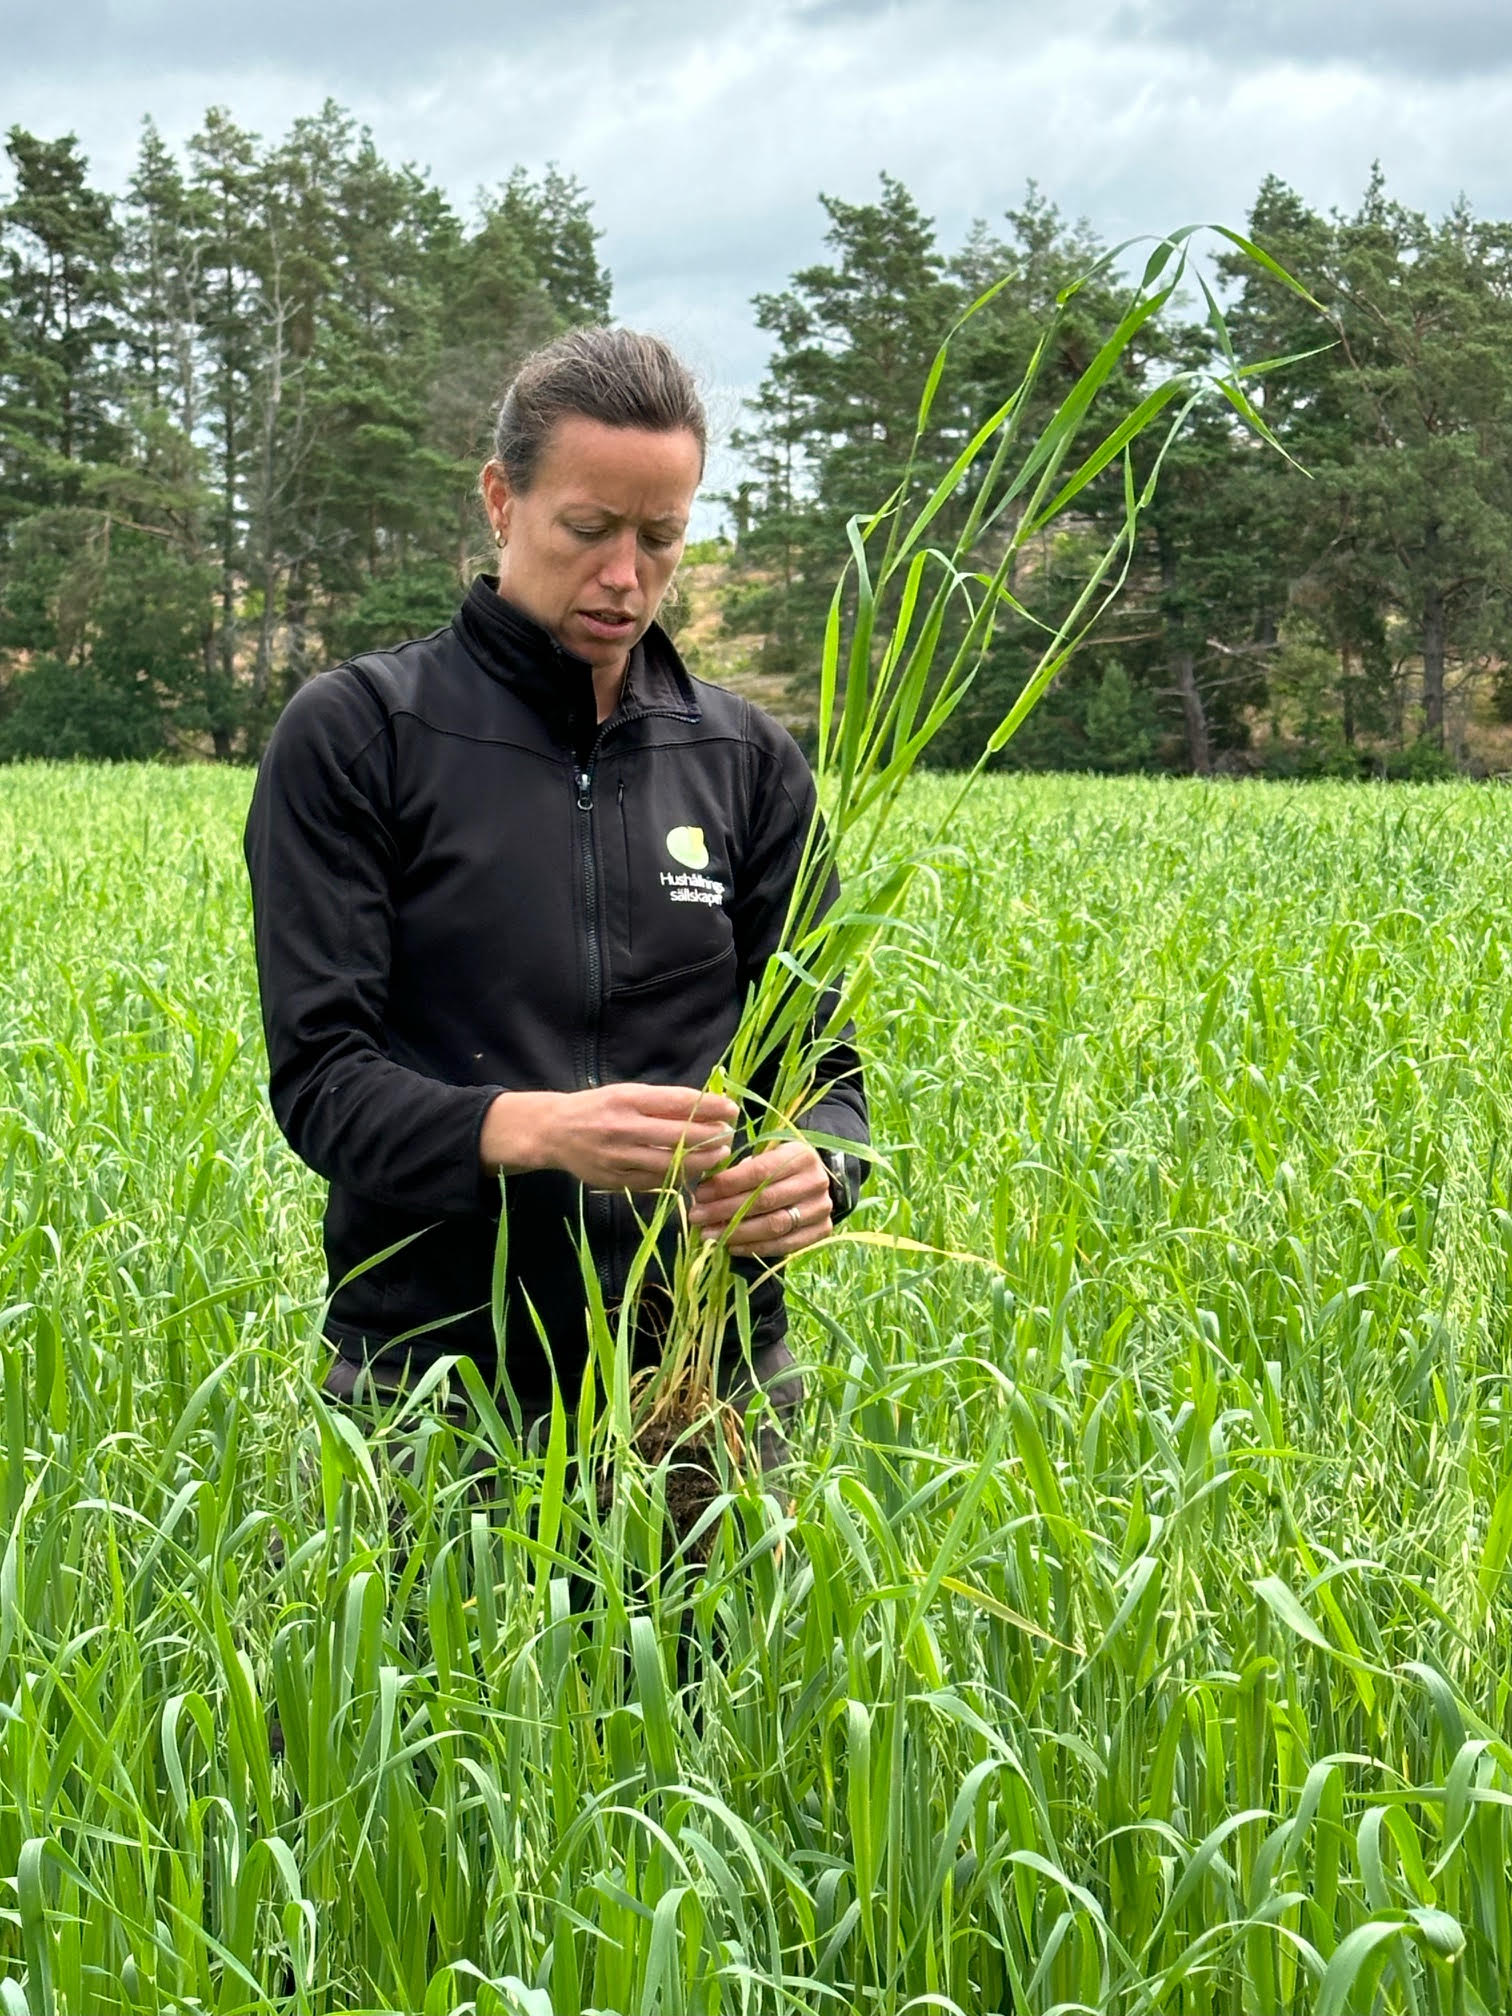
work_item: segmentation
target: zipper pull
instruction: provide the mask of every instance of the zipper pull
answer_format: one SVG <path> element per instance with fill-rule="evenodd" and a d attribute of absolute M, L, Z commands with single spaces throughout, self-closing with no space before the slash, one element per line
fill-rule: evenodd
<path fill-rule="evenodd" d="M 622 775 L 618 781 L 617 792 L 617 803 L 619 808 L 623 808 L 625 793 L 624 780 Z"/>
<path fill-rule="evenodd" d="M 591 769 L 582 769 L 577 772 L 577 809 L 586 812 L 592 810 L 592 787 L 593 779 Z"/>

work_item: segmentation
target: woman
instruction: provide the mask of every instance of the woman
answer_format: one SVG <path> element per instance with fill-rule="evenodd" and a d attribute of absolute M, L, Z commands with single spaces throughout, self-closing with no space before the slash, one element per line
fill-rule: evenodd
<path fill-rule="evenodd" d="M 481 489 L 498 549 L 498 575 L 476 579 L 452 623 L 431 636 L 356 659 L 300 688 L 278 722 L 261 765 L 246 832 L 272 1104 L 290 1145 L 331 1184 L 325 1223 L 334 1393 L 350 1393 L 363 1366 L 392 1386 L 444 1353 L 465 1353 L 511 1386 L 527 1419 L 550 1407 L 552 1366 L 571 1405 L 588 1355 L 580 1233 L 610 1303 L 622 1294 L 640 1233 L 633 1195 L 663 1187 L 681 1144 L 694 1225 L 727 1241 L 751 1277 L 754 1375 L 781 1409 L 795 1401 L 780 1284 L 762 1264 L 822 1240 L 856 1195 L 860 1163 L 797 1141 L 731 1161 L 739 1114 L 731 1101 L 700 1090 L 733 1034 L 747 990 L 777 943 L 814 804 L 812 779 L 792 739 L 750 702 L 689 676 L 655 617 L 678 561 L 704 461 L 707 424 L 690 374 L 660 340 L 626 330 L 570 332 L 527 360 L 504 399 Z M 815 1132 L 864 1143 L 867 1117 L 855 1054 L 832 1051 L 809 1123 Z M 508 1294 L 500 1365 L 490 1306 L 502 1179 Z M 643 1360 L 658 1344 L 649 1315 L 639 1334 Z"/>

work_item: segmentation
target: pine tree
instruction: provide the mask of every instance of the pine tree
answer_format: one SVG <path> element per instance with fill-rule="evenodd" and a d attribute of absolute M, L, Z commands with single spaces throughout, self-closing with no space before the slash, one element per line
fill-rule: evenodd
<path fill-rule="evenodd" d="M 1032 186 L 1001 238 L 979 223 L 956 255 L 947 259 L 930 224 L 901 184 L 884 176 L 879 203 L 855 207 L 824 198 L 836 262 L 797 273 L 787 291 L 756 298 L 757 321 L 775 340 L 767 375 L 749 409 L 755 422 L 737 437 L 752 474 L 739 496 L 739 560 L 745 577 L 730 598 L 730 626 L 763 632 L 767 664 L 791 677 L 796 697 L 813 690 L 830 591 L 847 553 L 846 521 L 877 508 L 906 476 L 921 496 L 939 480 L 976 428 L 1018 385 L 1064 289 L 1082 283 L 1024 410 L 1023 427 L 1031 436 L 1068 391 L 1108 330 L 1119 290 L 1099 268 L 1102 249 L 1085 225 L 1069 226 Z M 935 760 L 960 760 L 1010 704 L 1038 650 L 1033 625 L 1006 623 L 972 693 L 931 749 Z M 1035 595 L 1052 615 L 1081 586 L 1083 556 L 1061 539 L 1032 556 Z M 939 344 L 965 309 L 996 285 L 999 292 L 959 331 L 931 409 L 929 432 L 914 453 L 919 396 Z M 1006 525 L 984 539 L 983 560 L 997 561 Z M 954 521 L 948 504 L 940 524 L 947 540 Z"/>
<path fill-rule="evenodd" d="M 87 488 L 89 464 L 109 461 L 120 440 L 109 409 L 113 370 L 121 339 L 116 264 L 120 239 L 109 198 L 87 184 L 87 165 L 72 134 L 47 142 L 13 126 L 5 148 L 15 179 L 15 194 L 0 210 L 0 257 L 3 261 L 6 340 L 0 371 L 0 510 L 17 511 L 77 502 Z"/>
<path fill-rule="evenodd" d="M 1265 381 L 1266 415 L 1308 476 L 1270 459 L 1259 472 L 1274 498 L 1270 536 L 1287 563 L 1292 629 L 1336 654 L 1335 706 L 1346 746 L 1362 728 L 1443 747 L 1448 701 L 1456 684 L 1475 680 L 1502 660 L 1512 580 L 1512 311 L 1507 291 L 1512 231 L 1457 206 L 1440 224 L 1391 200 L 1377 169 L 1355 214 L 1323 220 L 1273 177 L 1261 186 L 1250 230 L 1314 291 L 1329 317 L 1321 324 L 1271 279 L 1250 271 L 1233 319 L 1236 335 L 1249 347 L 1320 352 Z M 1411 697 L 1398 671 L 1418 667 Z"/>
<path fill-rule="evenodd" d="M 203 287 L 199 335 L 204 373 L 206 428 L 211 442 L 215 505 L 212 533 L 217 574 L 218 617 L 212 647 L 206 658 L 203 698 L 204 725 L 218 759 L 231 756 L 243 709 L 238 684 L 242 583 L 247 561 L 245 538 L 249 477 L 254 449 L 253 388 L 261 361 L 253 306 L 259 276 L 262 181 L 255 136 L 235 125 L 223 109 L 213 107 L 189 145 L 197 263 Z"/>
<path fill-rule="evenodd" d="M 150 515 L 167 491 L 158 429 L 132 429 L 128 299 L 121 284 L 122 235 L 110 200 L 87 183 L 87 166 L 72 136 L 49 142 L 13 128 L 7 150 L 17 186 L 0 217 L 5 266 L 0 382 L 0 754 L 117 756 L 147 754 L 164 746 L 165 720 L 183 674 L 185 628 L 193 628 L 194 606 L 167 526 Z"/>
<path fill-rule="evenodd" d="M 466 229 L 441 193 L 417 169 L 389 164 L 350 116 L 331 103 L 270 145 L 213 109 L 181 161 L 148 121 L 120 211 L 91 187 L 76 142 L 11 135 L 15 190 L 0 219 L 0 753 L 121 755 L 207 748 L 219 758 L 252 756 L 288 690 L 334 656 L 435 626 L 454 608 L 461 561 L 475 542 L 475 486 L 493 408 L 521 354 L 569 321 L 606 316 L 610 299 L 586 192 L 554 166 L 535 179 L 516 169 Z"/>
<path fill-rule="evenodd" d="M 1251 488 L 1263 494 L 1264 538 L 1286 582 L 1283 607 L 1273 610 L 1273 684 L 1278 702 L 1293 676 L 1288 664 L 1316 666 L 1315 651 L 1331 653 L 1335 667 L 1327 685 L 1342 747 L 1352 749 L 1359 731 L 1384 732 L 1389 724 L 1393 670 L 1385 640 L 1384 605 L 1375 584 L 1376 561 L 1360 547 L 1338 479 L 1352 457 L 1355 425 L 1345 357 L 1333 322 L 1340 305 L 1336 257 L 1336 222 L 1321 217 L 1278 177 L 1264 178 L 1248 217 L 1247 232 L 1308 288 L 1326 312 L 1322 316 L 1261 267 L 1237 257 L 1222 263 L 1238 290 L 1227 320 L 1243 354 L 1296 360 L 1255 382 L 1254 394 L 1267 422 L 1295 461 L 1273 456 L 1252 457 L 1245 472 Z M 1310 733 L 1319 730 L 1318 699 L 1308 695 Z"/>
<path fill-rule="evenodd" d="M 609 275 L 598 267 L 587 199 L 577 184 L 551 169 L 539 184 L 518 170 L 497 194 L 480 198 L 477 229 L 439 248 L 437 275 L 446 339 L 436 360 L 429 390 L 428 441 L 450 469 L 451 525 L 456 568 L 465 575 L 475 555 L 480 525 L 476 499 L 476 474 L 490 451 L 492 416 L 512 374 L 529 351 L 570 324 L 604 319 L 609 309 Z"/>
<path fill-rule="evenodd" d="M 1357 550 L 1369 556 L 1378 594 L 1399 620 L 1421 663 L 1422 734 L 1432 745 L 1443 746 L 1452 669 L 1467 673 L 1501 655 L 1512 591 L 1512 302 L 1506 285 L 1512 268 L 1512 226 L 1476 220 L 1462 201 L 1438 225 L 1388 198 L 1377 173 L 1357 214 L 1338 225 L 1335 270 L 1352 447 L 1339 469 L 1337 496 Z"/>
<path fill-rule="evenodd" d="M 756 423 L 735 438 L 751 457 L 756 482 L 743 501 L 750 520 L 738 557 L 749 578 L 731 620 L 766 632 L 768 665 L 806 686 L 817 680 L 817 655 L 832 587 L 847 554 L 846 523 L 884 503 L 909 471 L 922 388 L 935 352 L 962 303 L 959 283 L 949 278 L 933 225 L 900 182 L 884 174 L 879 201 L 861 206 L 822 196 L 834 264 L 816 264 L 794 274 L 788 290 L 755 298 L 756 321 L 776 342 L 768 374 L 750 408 Z M 945 467 L 964 420 L 949 394 L 940 399 L 914 472 L 921 487 Z"/>
<path fill-rule="evenodd" d="M 497 213 L 508 224 L 530 264 L 535 277 L 563 326 L 602 322 L 609 316 L 612 276 L 598 263 L 597 242 L 602 234 L 592 222 L 590 200 L 578 179 L 563 174 L 555 162 L 535 181 L 520 166 L 515 169 L 492 202 L 485 202 L 485 216 Z"/>

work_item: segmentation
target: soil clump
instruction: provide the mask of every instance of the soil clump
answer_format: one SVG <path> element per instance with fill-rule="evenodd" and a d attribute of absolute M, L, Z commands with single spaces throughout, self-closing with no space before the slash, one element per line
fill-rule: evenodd
<path fill-rule="evenodd" d="M 706 1564 L 720 1523 L 713 1520 L 689 1543 L 689 1536 L 727 1487 L 720 1465 L 717 1443 L 720 1431 L 715 1416 L 706 1414 L 695 1424 L 672 1415 L 654 1417 L 637 1430 L 632 1443 L 639 1458 L 651 1471 L 666 1463 L 665 1500 L 668 1527 L 675 1547 L 684 1551 L 685 1558 Z M 617 1486 L 617 1472 L 610 1466 L 600 1476 L 597 1492 L 599 1514 L 607 1514 Z"/>

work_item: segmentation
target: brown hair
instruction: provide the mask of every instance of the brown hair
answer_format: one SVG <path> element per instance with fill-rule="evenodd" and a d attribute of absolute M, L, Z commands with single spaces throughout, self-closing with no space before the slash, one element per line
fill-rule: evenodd
<path fill-rule="evenodd" d="M 621 328 L 588 327 L 569 330 L 524 359 L 500 405 L 494 433 L 493 453 L 515 491 L 523 493 L 530 488 L 553 427 L 564 417 L 581 416 L 612 426 L 662 432 L 689 431 L 696 437 L 702 461 L 707 449 L 707 421 L 693 375 L 666 343 L 654 335 Z"/>

